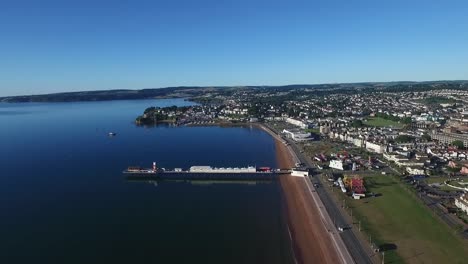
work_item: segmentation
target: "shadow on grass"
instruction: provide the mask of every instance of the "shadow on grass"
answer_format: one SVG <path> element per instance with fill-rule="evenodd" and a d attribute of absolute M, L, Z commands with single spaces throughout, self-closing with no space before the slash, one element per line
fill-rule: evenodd
<path fill-rule="evenodd" d="M 396 184 L 392 182 L 388 182 L 380 183 L 382 182 L 376 183 L 377 182 L 374 182 L 366 184 L 367 187 L 371 189 L 373 188 L 377 188 L 393 186 Z"/>
<path fill-rule="evenodd" d="M 380 251 L 388 251 L 395 250 L 397 249 L 397 245 L 392 243 L 385 243 L 380 246 Z"/>

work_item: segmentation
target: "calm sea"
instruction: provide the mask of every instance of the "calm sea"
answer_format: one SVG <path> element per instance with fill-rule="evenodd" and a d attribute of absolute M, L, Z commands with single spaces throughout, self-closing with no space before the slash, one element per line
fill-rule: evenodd
<path fill-rule="evenodd" d="M 51 103 L 0 104 L 0 263 L 255 263 L 292 263 L 291 249 L 281 199 L 281 192 L 278 183 L 236 184 L 195 184 L 188 182 L 128 182 L 120 172 L 130 165 L 151 166 L 152 161 L 157 161 L 159 166 L 169 168 L 180 167 L 185 168 L 194 165 L 231 166 L 261 165 L 276 167 L 274 140 L 265 132 L 252 128 L 182 127 L 175 128 L 166 126 L 150 128 L 136 127 L 132 121 L 148 106 L 190 105 L 183 100 L 144 100 L 76 103 Z M 108 137 L 109 132 L 117 133 L 116 137 Z"/>

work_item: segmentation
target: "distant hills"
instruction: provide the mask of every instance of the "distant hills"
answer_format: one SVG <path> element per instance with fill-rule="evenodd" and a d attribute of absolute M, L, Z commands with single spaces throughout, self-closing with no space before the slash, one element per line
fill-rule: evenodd
<path fill-rule="evenodd" d="M 111 90 L 91 91 L 71 92 L 36 95 L 11 96 L 7 97 L 0 97 L 0 102 L 66 102 L 89 101 L 125 100 L 159 98 L 167 98 L 192 97 L 207 91 L 207 88 L 191 87 L 168 87 L 168 88 L 132 90 Z"/>
<path fill-rule="evenodd" d="M 310 92 L 316 91 L 330 90 L 330 92 L 338 92 L 342 91 L 351 92 L 370 92 L 379 90 L 391 92 L 406 91 L 421 91 L 439 89 L 455 89 L 468 90 L 468 81 L 432 81 L 428 82 L 382 82 L 348 83 L 324 84 L 298 84 L 279 86 L 236 86 L 192 87 L 173 87 L 135 90 L 111 90 L 91 91 L 73 92 L 33 95 L 0 97 L 0 102 L 66 102 L 89 101 L 126 100 L 142 99 L 161 98 L 190 98 L 205 95 L 213 92 L 220 93 L 232 91 L 234 89 L 257 89 L 275 91 L 304 90 Z"/>

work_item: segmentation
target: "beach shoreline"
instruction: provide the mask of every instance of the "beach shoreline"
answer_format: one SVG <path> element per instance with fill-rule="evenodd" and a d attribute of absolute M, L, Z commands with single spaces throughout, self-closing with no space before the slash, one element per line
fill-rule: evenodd
<path fill-rule="evenodd" d="M 296 177 L 289 175 L 282 175 L 279 179 L 285 206 L 286 218 L 288 222 L 288 231 L 290 234 L 293 252 L 295 257 L 296 263 L 342 263 L 343 261 L 338 257 L 339 253 L 337 251 L 329 233 L 330 231 L 321 218 L 318 209 L 314 203 L 304 177 Z M 282 142 L 281 138 L 272 131 L 262 125 L 258 126 L 271 135 L 275 139 L 276 159 L 279 167 L 284 168 L 289 168 L 294 167 L 297 158 L 293 156 L 292 151 Z"/>

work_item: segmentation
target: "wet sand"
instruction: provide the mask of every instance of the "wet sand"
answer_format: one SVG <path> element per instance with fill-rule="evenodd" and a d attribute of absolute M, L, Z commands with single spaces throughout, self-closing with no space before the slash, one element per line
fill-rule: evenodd
<path fill-rule="evenodd" d="M 288 175 L 281 175 L 280 182 L 283 192 L 287 209 L 286 208 L 289 227 L 291 234 L 295 256 L 298 263 L 341 263 L 341 261 L 326 227 L 321 218 L 317 207 L 313 200 L 310 192 L 303 177 L 296 177 Z M 294 166 L 293 159 L 290 152 L 286 146 L 275 137 L 276 151 L 276 156 L 278 164 L 281 168 L 290 168 Z"/>

